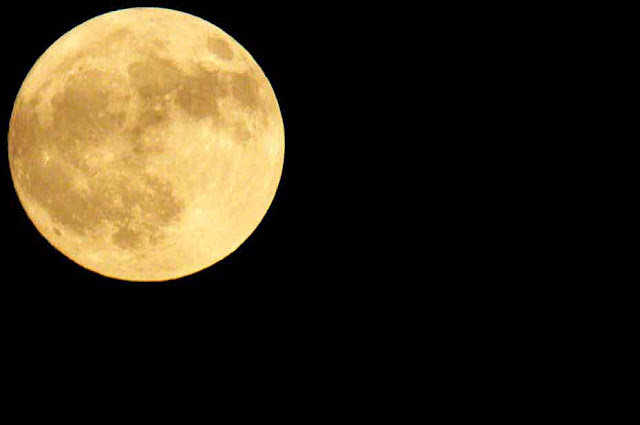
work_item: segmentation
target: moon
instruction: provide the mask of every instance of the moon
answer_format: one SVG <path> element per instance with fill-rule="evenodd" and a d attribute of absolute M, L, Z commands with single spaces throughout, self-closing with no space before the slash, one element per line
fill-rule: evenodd
<path fill-rule="evenodd" d="M 275 196 L 284 163 L 284 125 L 274 91 L 259 65 L 237 41 L 214 25 L 198 17 L 178 11 L 158 8 L 132 8 L 107 13 L 86 21 L 62 36 L 43 53 L 25 78 L 14 103 L 8 134 L 9 163 L 14 187 L 23 208 L 37 229 L 52 246 L 77 264 L 101 275 L 121 280 L 147 282 L 177 279 L 210 267 L 236 250 L 260 224 Z"/>

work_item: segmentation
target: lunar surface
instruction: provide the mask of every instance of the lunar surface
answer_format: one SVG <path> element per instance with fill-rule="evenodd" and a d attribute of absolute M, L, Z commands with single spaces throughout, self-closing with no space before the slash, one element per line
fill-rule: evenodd
<path fill-rule="evenodd" d="M 104 14 L 81 24 L 60 38 L 40 57 L 26 77 L 15 100 L 9 131 L 9 160 L 14 187 L 27 214 L 43 237 L 74 262 L 101 275 L 129 281 L 164 281 L 188 275 L 211 266 L 234 251 L 259 225 L 275 195 L 284 162 L 284 129 L 280 110 L 272 87 L 258 64 L 240 44 L 213 24 L 192 15 L 167 9 L 133 8 Z"/>

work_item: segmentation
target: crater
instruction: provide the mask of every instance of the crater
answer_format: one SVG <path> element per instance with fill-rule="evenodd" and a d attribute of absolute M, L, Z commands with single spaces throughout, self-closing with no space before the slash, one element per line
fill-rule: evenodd
<path fill-rule="evenodd" d="M 118 246 L 122 248 L 132 248 L 136 247 L 140 245 L 142 241 L 141 234 L 133 230 L 128 222 L 118 225 L 118 229 L 112 236 L 112 241 Z"/>
<path fill-rule="evenodd" d="M 227 95 L 228 91 L 228 87 L 221 81 L 221 77 L 219 71 L 210 72 L 202 69 L 195 75 L 188 77 L 178 91 L 176 101 L 179 106 L 188 113 L 199 118 L 211 117 L 216 121 L 220 121 L 221 116 L 218 104 L 218 99 Z"/>
<path fill-rule="evenodd" d="M 252 136 L 252 133 L 245 122 L 237 122 L 232 128 L 233 138 L 241 144 L 244 145 L 248 144 L 251 140 Z"/>
<path fill-rule="evenodd" d="M 260 92 L 260 88 L 259 84 L 253 76 L 247 73 L 236 74 L 231 75 L 231 85 L 234 98 L 244 107 L 253 108 L 258 108 L 262 109 Z"/>
<path fill-rule="evenodd" d="M 11 159 L 18 161 L 24 157 L 25 159 L 33 155 L 33 152 L 38 149 L 38 143 L 42 138 L 43 130 L 38 121 L 35 112 L 35 103 L 19 100 L 14 107 L 14 111 L 11 117 L 9 140 L 9 154 Z"/>
<path fill-rule="evenodd" d="M 208 40 L 207 46 L 209 51 L 213 53 L 222 59 L 227 61 L 233 59 L 234 54 L 231 48 L 227 42 L 223 39 L 215 36 L 211 36 Z"/>
<path fill-rule="evenodd" d="M 130 205 L 131 214 L 115 222 L 117 229 L 112 236 L 112 241 L 122 248 L 137 248 L 144 244 L 156 245 L 163 240 L 163 227 L 177 220 L 181 215 L 184 209 L 184 204 L 173 195 L 173 188 L 169 183 L 149 174 L 144 174 L 143 179 L 143 185 L 136 191 L 126 194 L 122 207 Z"/>
<path fill-rule="evenodd" d="M 129 41 L 132 36 L 131 30 L 124 28 L 118 28 L 106 36 L 102 42 L 96 43 L 91 50 L 100 51 L 104 52 L 104 46 L 108 49 L 116 49 L 121 45 Z"/>
<path fill-rule="evenodd" d="M 146 155 L 150 153 L 160 153 L 164 151 L 164 146 L 158 138 L 157 132 L 153 130 L 166 124 L 169 120 L 168 101 L 162 96 L 155 96 L 140 102 L 138 115 L 129 131 L 129 137 L 133 152 L 137 155 Z"/>
<path fill-rule="evenodd" d="M 89 234 L 104 222 L 113 224 L 118 229 L 113 241 L 123 248 L 136 248 L 145 243 L 152 244 L 161 241 L 159 234 L 164 226 L 178 219 L 184 209 L 184 203 L 174 193 L 172 185 L 160 178 L 142 173 L 139 169 L 130 169 L 125 165 L 108 173 L 87 174 L 81 169 L 70 164 L 60 151 L 51 150 L 47 161 L 36 162 L 38 155 L 32 155 L 21 162 L 18 166 L 28 174 L 24 181 L 24 188 L 32 200 L 42 206 L 53 220 L 62 228 L 83 236 Z M 77 184 L 82 181 L 86 181 L 86 185 Z"/>
<path fill-rule="evenodd" d="M 123 129 L 127 113 L 122 105 L 127 105 L 130 98 L 120 94 L 113 86 L 113 76 L 106 72 L 94 69 L 76 73 L 67 83 L 63 92 L 58 93 L 52 97 L 53 121 L 52 131 L 47 133 L 46 139 L 49 145 L 53 145 L 58 148 L 76 164 L 81 160 L 84 143 L 102 143 L 111 135 L 119 132 Z M 121 107 L 116 110 L 110 108 L 115 103 Z"/>
<path fill-rule="evenodd" d="M 144 97 L 165 94 L 177 88 L 184 76 L 178 67 L 172 61 L 155 56 L 150 56 L 143 61 L 134 62 L 129 66 L 128 71 L 132 84 L 137 91 Z"/>
<path fill-rule="evenodd" d="M 33 156 L 28 163 L 22 164 L 28 175 L 27 183 L 25 188 L 30 197 L 48 211 L 51 218 L 65 227 L 82 234 L 89 223 L 98 223 L 101 218 L 101 211 L 93 206 L 75 184 L 77 180 L 74 177 L 74 169 L 57 157 L 52 157 L 44 163 L 36 163 Z"/>
<path fill-rule="evenodd" d="M 88 58 L 104 58 L 122 49 L 122 45 L 129 42 L 133 34 L 132 31 L 126 28 L 119 28 L 88 45 L 78 46 L 74 54 L 66 56 L 55 69 L 55 74 L 59 75 L 63 75 L 75 67 L 79 64 L 86 63 Z"/>
<path fill-rule="evenodd" d="M 177 199 L 173 194 L 173 190 L 172 186 L 169 182 L 165 181 L 158 177 L 147 173 L 143 176 L 144 186 L 144 192 L 141 197 L 143 210 L 151 215 L 150 220 L 161 225 L 166 225 L 174 221 L 184 211 L 184 204 Z"/>

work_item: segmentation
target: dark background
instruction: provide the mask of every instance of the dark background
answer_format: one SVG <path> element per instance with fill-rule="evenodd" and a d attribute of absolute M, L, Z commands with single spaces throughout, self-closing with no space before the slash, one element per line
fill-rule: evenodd
<path fill-rule="evenodd" d="M 64 33 L 99 14 L 134 6 L 161 6 L 194 14 L 221 28 L 249 51 L 273 85 L 283 116 L 285 131 L 285 159 L 283 173 L 275 199 L 256 231 L 233 253 L 209 269 L 178 280 L 160 283 L 136 283 L 108 279 L 80 267 L 53 248 L 36 230 L 19 203 L 11 181 L 6 148 L 0 158 L 1 193 L 4 225 L 1 237 L 3 272 L 0 276 L 0 334 L 3 350 L 3 367 L 17 377 L 5 383 L 11 394 L 25 394 L 31 410 L 38 390 L 52 400 L 72 385 L 101 405 L 92 414 L 100 417 L 128 401 L 137 405 L 150 393 L 189 398 L 190 408 L 180 410 L 180 418 L 200 404 L 212 411 L 217 407 L 211 389 L 230 388 L 234 398 L 240 386 L 260 392 L 262 399 L 280 398 L 273 408 L 301 408 L 314 417 L 332 405 L 353 405 L 363 386 L 375 392 L 387 374 L 405 376 L 396 370 L 407 362 L 399 342 L 418 310 L 405 307 L 400 300 L 412 298 L 419 304 L 423 300 L 403 288 L 405 281 L 422 288 L 431 259 L 422 253 L 425 239 L 414 238 L 418 248 L 389 242 L 385 233 L 402 233 L 410 212 L 420 213 L 418 203 L 429 197 L 421 187 L 402 197 L 392 181 L 397 164 L 393 154 L 420 158 L 418 148 L 428 143 L 423 133 L 400 137 L 406 121 L 393 126 L 391 135 L 383 131 L 393 111 L 403 114 L 410 108 L 422 113 L 423 98 L 416 96 L 419 106 L 385 100 L 388 94 L 400 91 L 412 95 L 423 80 L 422 50 L 409 59 L 389 37 L 394 18 L 385 10 L 375 16 L 372 4 L 321 2 L 175 2 L 62 2 L 3 5 L 0 23 L 4 43 L 0 100 L 0 132 L 6 140 L 12 105 L 24 78 L 39 56 Z M 419 253 L 420 272 L 407 279 L 405 263 L 387 275 L 389 257 L 407 251 Z M 115 389 L 105 397 L 96 396 L 95 386 Z M 154 410 L 164 413 L 172 404 L 154 401 Z M 84 402 L 68 397 L 64 404 L 74 410 Z M 372 402 L 361 410 L 377 412 L 384 403 Z M 388 351 L 402 352 L 402 360 L 389 362 Z M 390 64 L 404 71 L 395 77 L 385 71 Z M 420 345 L 424 333 L 415 333 L 407 339 Z M 226 374 L 234 375 L 229 388 L 219 379 Z M 72 372 L 80 372 L 81 380 L 71 381 Z M 256 409 L 250 402 L 240 412 Z M 395 209 L 400 218 L 383 213 Z M 420 125 L 430 120 L 421 114 Z M 310 386 L 322 395 L 309 394 Z M 399 385 L 383 388 L 395 392 Z M 304 408 L 315 400 L 317 407 Z"/>
<path fill-rule="evenodd" d="M 1 157 L 2 200 L 5 229 L 2 236 L 4 276 L 0 290 L 9 306 L 29 304 L 32 312 L 34 303 L 57 315 L 78 308 L 88 311 L 141 311 L 160 309 L 182 316 L 218 310 L 259 311 L 272 318 L 279 311 L 304 313 L 320 308 L 329 299 L 339 302 L 349 279 L 342 260 L 353 235 L 337 236 L 337 229 L 345 226 L 348 209 L 340 205 L 344 199 L 332 189 L 339 173 L 341 158 L 330 146 L 346 143 L 338 133 L 342 127 L 342 108 L 353 108 L 340 89 L 349 84 L 354 67 L 340 60 L 352 46 L 340 31 L 342 15 L 338 6 L 322 5 L 271 4 L 236 2 L 177 2 L 134 2 L 43 3 L 34 10 L 28 5 L 12 7 L 2 18 L 5 44 L 1 100 L 1 133 L 6 136 L 13 103 L 23 80 L 39 56 L 64 33 L 91 18 L 110 11 L 135 6 L 167 7 L 199 16 L 226 31 L 249 51 L 266 74 L 278 98 L 285 126 L 285 164 L 276 196 L 260 226 L 235 252 L 210 268 L 182 279 L 160 283 L 134 283 L 106 278 L 80 267 L 53 248 L 37 231 L 22 208 L 12 186 L 6 149 Z"/>
<path fill-rule="evenodd" d="M 217 25 L 243 45 L 262 67 L 277 95 L 285 123 L 285 166 L 276 198 L 261 225 L 238 250 L 212 268 L 174 282 L 141 284 L 109 280 L 82 269 L 51 247 L 36 231 L 19 204 L 10 180 L 6 152 L 2 155 L 3 269 L 0 284 L 0 312 L 5 371 L 16 371 L 31 409 L 34 392 L 58 393 L 69 379 L 60 357 L 73 365 L 89 363 L 78 389 L 115 380 L 116 389 L 96 412 L 101 415 L 127 398 L 137 405 L 143 392 L 113 371 L 123 362 L 136 371 L 128 376 L 160 388 L 175 377 L 196 377 L 201 382 L 168 387 L 164 395 L 186 393 L 192 403 L 215 407 L 207 392 L 225 371 L 233 374 L 233 382 L 279 399 L 271 407 L 285 412 L 298 405 L 314 416 L 332 406 L 356 405 L 358 416 L 389 406 L 389 391 L 401 395 L 403 403 L 392 411 L 394 419 L 421 394 L 413 388 L 443 374 L 446 385 L 435 382 L 434 391 L 457 402 L 459 390 L 477 399 L 477 386 L 490 382 L 511 390 L 514 382 L 533 383 L 519 372 L 549 361 L 564 366 L 559 343 L 544 344 L 558 328 L 562 342 L 587 315 L 572 313 L 579 290 L 564 299 L 556 288 L 557 273 L 545 270 L 529 284 L 526 276 L 539 271 L 553 239 L 532 254 L 519 248 L 530 241 L 519 232 L 539 218 L 521 220 L 512 204 L 511 189 L 498 195 L 509 207 L 499 209 L 487 192 L 499 185 L 483 180 L 488 168 L 501 180 L 514 181 L 513 173 L 492 170 L 504 157 L 486 147 L 509 114 L 495 113 L 491 99 L 519 114 L 518 104 L 495 96 L 504 76 L 514 71 L 513 52 L 523 50 L 518 39 L 493 21 L 503 21 L 504 11 L 489 12 L 493 20 L 463 2 L 452 5 L 451 19 L 398 3 L 373 5 L 302 2 L 145 2 L 47 3 L 3 6 L 0 17 L 3 45 L 0 124 L 5 136 L 12 105 L 21 83 L 36 59 L 62 34 L 96 15 L 131 6 L 164 6 L 197 15 Z M 24 378 L 29 372 L 43 375 L 51 370 L 60 372 L 48 387 Z M 534 124 L 508 131 L 508 146 L 517 145 Z M 506 85 L 509 96 L 520 97 L 520 87 L 538 79 L 536 75 Z M 393 23 L 420 36 L 389 40 Z M 496 51 L 505 60 L 497 65 L 489 52 L 498 39 L 514 43 Z M 568 326 L 560 326 L 553 314 L 555 302 L 570 318 Z M 531 10 L 507 14 L 505 20 L 518 27 Z M 547 29 L 536 16 L 530 32 L 535 38 Z M 398 48 L 410 38 L 418 42 L 407 55 Z M 387 101 L 389 93 L 400 93 L 413 101 Z M 513 257 L 531 257 L 531 265 L 512 265 Z M 498 233 L 509 215 L 507 230 L 506 244 Z M 384 232 L 401 235 L 407 240 L 392 242 Z M 359 406 L 356 396 L 378 393 Z M 500 370 L 506 370 L 509 382 L 496 381 Z M 508 163 L 520 166 L 519 158 L 509 154 Z M 19 394 L 18 385 L 8 385 L 10 395 Z M 475 378 L 480 369 L 492 376 Z M 190 397 L 203 387 L 201 399 Z M 542 12 L 556 18 L 555 8 Z M 582 303 L 599 312 L 598 304 Z M 544 321 L 551 323 L 550 329 L 539 328 Z M 483 37 L 489 29 L 495 40 Z M 390 267 L 390 256 L 400 260 Z"/>

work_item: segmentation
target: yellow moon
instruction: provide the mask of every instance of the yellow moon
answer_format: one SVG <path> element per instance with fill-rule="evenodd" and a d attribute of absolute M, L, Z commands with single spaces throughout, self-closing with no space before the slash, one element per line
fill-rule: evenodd
<path fill-rule="evenodd" d="M 70 30 L 46 50 L 27 75 L 16 98 L 9 128 L 9 157 L 12 179 L 20 202 L 38 231 L 60 252 L 84 268 L 108 277 L 131 281 L 162 281 L 180 278 L 207 268 L 229 255 L 249 237 L 266 214 L 279 184 L 284 158 L 284 126 L 274 91 L 259 65 L 237 41 L 211 23 L 187 13 L 157 8 L 134 8 L 105 13 Z"/>

